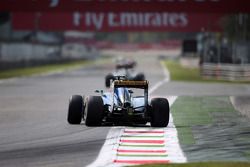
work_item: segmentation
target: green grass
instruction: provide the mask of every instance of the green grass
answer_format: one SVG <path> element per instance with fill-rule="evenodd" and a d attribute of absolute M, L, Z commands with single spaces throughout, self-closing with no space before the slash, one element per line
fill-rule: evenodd
<path fill-rule="evenodd" d="M 16 77 L 28 76 L 38 74 L 44 73 L 53 72 L 78 68 L 82 67 L 82 66 L 87 64 L 91 62 L 87 61 L 81 60 L 82 61 L 68 62 L 70 63 L 57 64 L 45 65 L 34 67 L 21 68 L 17 69 L 0 71 L 0 79 L 2 79 Z"/>
<path fill-rule="evenodd" d="M 250 83 L 249 81 L 230 81 L 222 80 L 210 79 L 206 79 L 202 78 L 200 74 L 200 70 L 197 68 L 189 68 L 181 66 L 177 61 L 170 60 L 166 60 L 168 61 L 165 61 L 165 64 L 168 69 L 170 73 L 171 80 L 173 81 L 177 81 L 194 82 L 211 82 L 228 83 Z"/>
<path fill-rule="evenodd" d="M 244 162 L 201 162 L 197 163 L 192 163 L 176 164 L 155 164 L 141 165 L 135 166 L 138 167 L 250 167 L 250 163 Z"/>
<path fill-rule="evenodd" d="M 235 111 L 228 97 L 179 97 L 176 101 L 171 108 L 171 111 L 173 116 L 174 122 L 178 132 L 178 136 L 181 144 L 188 145 L 195 144 L 195 140 L 192 133 L 192 126 L 205 125 L 211 124 L 213 120 L 210 113 L 215 112 L 233 112 Z"/>
<path fill-rule="evenodd" d="M 174 61 L 166 61 L 165 64 L 170 72 L 171 80 L 178 81 L 202 81 L 202 79 L 201 77 L 198 69 L 185 68 L 183 67 L 178 63 Z"/>
<path fill-rule="evenodd" d="M 191 128 L 189 126 L 187 127 L 179 127 L 177 128 L 178 132 L 178 134 L 179 142 L 183 144 L 194 144 L 195 142 L 192 132 Z"/>

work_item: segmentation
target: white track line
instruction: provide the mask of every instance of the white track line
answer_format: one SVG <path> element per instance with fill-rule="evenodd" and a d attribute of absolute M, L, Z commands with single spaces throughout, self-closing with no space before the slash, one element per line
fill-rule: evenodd
<path fill-rule="evenodd" d="M 88 167 L 99 167 L 112 166 L 113 164 L 113 160 L 112 162 L 113 157 L 115 157 L 116 152 L 113 150 L 117 150 L 120 138 L 122 132 L 121 127 L 112 127 L 109 132 L 106 138 L 106 140 L 97 158 L 92 164 L 88 165 Z"/>
<path fill-rule="evenodd" d="M 149 89 L 149 95 L 153 93 L 151 92 L 153 92 L 165 83 L 169 82 L 170 78 L 169 76 L 170 76 L 169 72 L 165 66 L 163 62 L 161 62 L 161 65 L 163 70 L 164 76 L 165 78 L 161 81 L 158 82 L 153 86 Z"/>
<path fill-rule="evenodd" d="M 134 165 L 131 163 L 114 163 L 117 162 L 121 162 L 131 160 L 132 162 L 141 160 L 143 162 L 144 160 L 149 158 L 150 160 L 159 161 L 165 160 L 171 163 L 182 163 L 187 161 L 183 153 L 179 144 L 178 135 L 177 131 L 173 122 L 172 114 L 170 112 L 170 119 L 169 124 L 167 128 L 152 128 L 148 127 L 144 128 L 114 127 L 111 128 L 108 134 L 105 142 L 97 158 L 94 162 L 86 167 L 116 167 Z M 134 153 L 122 154 L 118 154 L 118 150 L 133 151 L 139 151 L 143 150 L 146 152 L 148 152 L 144 150 L 158 150 L 159 153 L 159 146 L 158 148 L 156 144 L 151 144 L 151 148 L 147 147 L 140 147 L 142 146 L 137 147 L 131 146 L 132 145 L 136 145 L 135 143 L 131 143 L 130 142 L 130 146 L 123 145 L 122 136 L 127 135 L 126 130 L 134 129 L 136 131 L 148 131 L 145 138 L 152 137 L 149 132 L 160 130 L 164 131 L 163 137 L 164 135 L 164 146 L 160 148 L 161 151 L 166 150 L 167 157 L 165 157 L 165 153 L 161 154 L 162 157 L 155 156 L 149 157 L 134 157 Z M 165 77 L 162 81 L 160 81 L 150 88 L 149 93 L 150 94 L 164 84 L 170 80 L 169 73 L 163 63 L 161 63 Z M 167 97 L 170 107 L 177 98 L 177 96 L 171 96 Z M 137 137 L 140 136 L 140 133 L 133 136 L 129 136 L 137 139 L 133 141 L 137 142 L 138 138 Z M 159 134 L 153 136 L 160 136 Z M 143 145 L 141 143 L 137 145 Z M 130 157 L 126 157 L 127 154 Z M 124 141 L 127 142 L 129 141 Z"/>

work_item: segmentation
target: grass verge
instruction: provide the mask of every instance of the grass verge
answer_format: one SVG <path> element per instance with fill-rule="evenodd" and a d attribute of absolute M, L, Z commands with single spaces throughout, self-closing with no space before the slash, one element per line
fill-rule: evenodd
<path fill-rule="evenodd" d="M 165 60 L 165 65 L 166 65 L 170 73 L 171 79 L 173 81 L 179 81 L 196 82 L 211 82 L 228 83 L 250 83 L 249 81 L 231 81 L 221 80 L 209 79 L 205 79 L 200 76 L 200 72 L 198 68 L 187 68 L 182 66 L 176 61 L 171 60 L 167 60 L 166 62 Z"/>
<path fill-rule="evenodd" d="M 238 162 L 202 162 L 198 163 L 193 163 L 177 164 L 155 164 L 141 165 L 135 167 L 250 167 L 250 163 Z"/>
<path fill-rule="evenodd" d="M 204 125 L 211 124 L 213 120 L 210 113 L 213 112 L 233 112 L 235 111 L 228 97 L 179 97 L 176 101 L 171 108 L 171 110 L 176 128 L 177 128 L 180 143 L 186 145 L 195 144 L 195 140 L 192 133 L 192 126 Z"/>
<path fill-rule="evenodd" d="M 73 69 L 75 68 L 79 68 L 85 65 L 90 63 L 90 61 L 80 60 L 82 61 L 76 61 L 67 63 L 59 64 L 44 65 L 35 67 L 31 67 L 15 69 L 11 70 L 0 71 L 0 79 L 5 79 L 15 77 L 29 76 L 37 74 L 52 72 L 60 71 L 65 70 Z"/>

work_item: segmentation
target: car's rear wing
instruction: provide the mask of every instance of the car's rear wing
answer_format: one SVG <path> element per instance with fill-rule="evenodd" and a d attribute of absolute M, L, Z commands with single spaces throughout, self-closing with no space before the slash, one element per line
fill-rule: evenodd
<path fill-rule="evenodd" d="M 115 88 L 120 87 L 136 88 L 147 89 L 148 89 L 148 81 L 146 80 L 142 81 L 138 81 L 124 80 L 115 80 L 113 83 Z"/>

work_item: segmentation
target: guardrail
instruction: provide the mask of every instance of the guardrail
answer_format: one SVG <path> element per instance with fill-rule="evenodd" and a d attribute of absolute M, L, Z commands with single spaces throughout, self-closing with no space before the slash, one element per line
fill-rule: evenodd
<path fill-rule="evenodd" d="M 201 74 L 204 78 L 211 79 L 225 80 L 236 81 L 250 81 L 250 64 L 221 64 L 203 63 L 205 64 L 201 65 Z"/>

